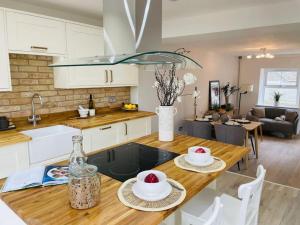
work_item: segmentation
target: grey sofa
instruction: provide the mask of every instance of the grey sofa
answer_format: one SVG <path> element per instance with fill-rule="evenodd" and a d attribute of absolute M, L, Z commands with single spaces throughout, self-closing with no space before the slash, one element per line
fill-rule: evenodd
<path fill-rule="evenodd" d="M 266 107 L 264 108 L 261 107 L 257 108 L 252 108 L 248 113 L 246 117 L 249 120 L 254 121 L 258 121 L 263 123 L 262 127 L 264 132 L 276 132 L 281 133 L 286 136 L 289 137 L 296 134 L 298 130 L 299 114 L 296 110 L 285 109 L 285 108 Z M 283 115 L 285 116 L 285 120 L 281 121 L 275 120 L 276 117 L 278 117 L 282 116 Z"/>

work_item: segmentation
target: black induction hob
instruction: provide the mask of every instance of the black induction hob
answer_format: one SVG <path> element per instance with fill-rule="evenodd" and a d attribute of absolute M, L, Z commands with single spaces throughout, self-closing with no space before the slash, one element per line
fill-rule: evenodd
<path fill-rule="evenodd" d="M 92 155 L 88 157 L 88 163 L 94 165 L 98 167 L 98 172 L 120 181 L 124 182 L 128 179 L 135 177 L 140 172 L 151 169 L 172 159 L 179 155 L 179 154 L 140 144 L 136 143 L 130 143 L 115 147 L 96 154 Z"/>

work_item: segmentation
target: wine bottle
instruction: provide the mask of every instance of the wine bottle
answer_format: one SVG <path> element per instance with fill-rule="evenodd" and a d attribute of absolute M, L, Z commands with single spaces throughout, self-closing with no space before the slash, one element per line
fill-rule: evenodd
<path fill-rule="evenodd" d="M 89 103 L 89 109 L 95 109 L 95 106 L 92 94 L 90 94 Z"/>

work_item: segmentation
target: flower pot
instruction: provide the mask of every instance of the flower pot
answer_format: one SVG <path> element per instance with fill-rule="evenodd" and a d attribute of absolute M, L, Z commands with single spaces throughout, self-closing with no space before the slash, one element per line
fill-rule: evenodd
<path fill-rule="evenodd" d="M 173 141 L 174 139 L 174 117 L 177 113 L 177 109 L 173 106 L 160 106 L 156 108 L 155 111 L 159 118 L 159 140 L 162 141 Z"/>
<path fill-rule="evenodd" d="M 277 107 L 279 106 L 279 101 L 274 101 L 274 106 Z"/>

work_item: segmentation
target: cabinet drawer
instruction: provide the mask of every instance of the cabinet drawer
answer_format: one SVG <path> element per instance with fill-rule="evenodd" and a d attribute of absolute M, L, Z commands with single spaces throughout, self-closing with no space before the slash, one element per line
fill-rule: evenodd
<path fill-rule="evenodd" d="M 118 140 L 117 131 L 118 124 L 113 124 L 109 125 L 83 130 L 84 147 L 84 151 L 88 152 L 87 153 L 95 151 L 118 144 Z"/>
<path fill-rule="evenodd" d="M 18 51 L 26 53 L 51 54 L 55 55 L 58 54 L 65 54 L 66 50 L 66 46 L 65 23 L 60 21 L 34 16 L 13 12 L 7 12 L 7 23 L 8 41 L 9 51 Z"/>

